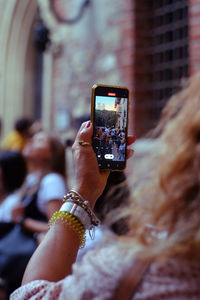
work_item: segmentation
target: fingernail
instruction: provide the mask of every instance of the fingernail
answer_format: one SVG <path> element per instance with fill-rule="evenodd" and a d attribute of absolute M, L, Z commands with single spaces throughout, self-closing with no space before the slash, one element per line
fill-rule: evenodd
<path fill-rule="evenodd" d="M 81 125 L 81 129 L 85 128 L 87 123 L 88 122 L 83 122 Z"/>
<path fill-rule="evenodd" d="M 89 128 L 91 123 L 90 119 L 87 123 L 86 128 Z"/>

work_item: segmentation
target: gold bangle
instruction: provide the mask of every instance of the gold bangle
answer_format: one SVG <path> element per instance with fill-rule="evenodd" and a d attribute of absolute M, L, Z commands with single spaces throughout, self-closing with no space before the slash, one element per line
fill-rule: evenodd
<path fill-rule="evenodd" d="M 48 224 L 50 229 L 55 223 L 60 222 L 65 225 L 70 226 L 79 237 L 80 241 L 80 248 L 83 248 L 85 245 L 86 240 L 85 229 L 82 223 L 74 216 L 70 213 L 65 211 L 56 211 L 52 216 Z"/>

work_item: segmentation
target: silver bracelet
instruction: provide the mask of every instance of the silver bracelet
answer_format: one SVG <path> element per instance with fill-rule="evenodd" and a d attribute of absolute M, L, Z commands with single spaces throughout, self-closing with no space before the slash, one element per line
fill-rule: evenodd
<path fill-rule="evenodd" d="M 71 189 L 69 193 L 73 193 L 79 197 L 83 202 L 89 206 L 90 206 L 90 205 L 89 201 L 85 200 L 78 192 L 72 189 Z"/>

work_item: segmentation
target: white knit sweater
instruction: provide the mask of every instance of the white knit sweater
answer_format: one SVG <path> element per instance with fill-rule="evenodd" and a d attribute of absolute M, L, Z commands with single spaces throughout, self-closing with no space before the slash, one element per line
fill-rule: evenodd
<path fill-rule="evenodd" d="M 73 265 L 73 274 L 56 283 L 42 280 L 34 281 L 16 290 L 11 296 L 10 300 L 28 300 L 26 299 L 36 300 L 40 299 L 47 300 L 52 300 L 56 299 L 63 300 L 87 300 L 91 299 L 98 300 L 103 300 L 108 299 L 113 295 L 116 288 L 120 281 L 130 268 L 134 257 L 133 251 L 128 250 L 118 242 L 113 242 L 112 244 L 108 244 L 100 249 L 90 251 L 86 254 L 81 262 Z M 155 300 L 159 299 L 172 300 L 200 300 L 200 265 L 191 265 L 183 261 L 173 260 L 169 260 L 166 264 L 152 263 L 139 285 L 132 299 L 137 300 Z"/>

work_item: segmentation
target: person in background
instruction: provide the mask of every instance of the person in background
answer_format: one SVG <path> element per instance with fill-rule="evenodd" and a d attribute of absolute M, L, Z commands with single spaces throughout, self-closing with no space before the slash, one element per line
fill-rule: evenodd
<path fill-rule="evenodd" d="M 14 225 L 12 222 L 12 215 L 11 213 L 13 205 L 15 205 L 16 196 L 25 179 L 27 173 L 27 169 L 25 161 L 21 153 L 17 151 L 10 151 L 7 150 L 0 152 L 0 241 L 12 229 Z M 6 299 L 6 281 L 2 278 L 0 278 L 0 299 Z"/>
<path fill-rule="evenodd" d="M 33 122 L 28 118 L 24 118 L 26 117 L 18 119 L 15 123 L 14 130 L 9 133 L 5 136 L 3 140 L 2 139 L 1 148 L 4 150 L 13 150 L 22 151 L 27 141 L 31 134 L 31 129 L 30 131 Z"/>
<path fill-rule="evenodd" d="M 77 135 L 73 148 L 75 171 L 75 182 L 74 189 L 65 197 L 65 201 L 60 210 L 53 215 L 50 224 L 50 229 L 30 260 L 23 278 L 22 286 L 11 295 L 11 300 L 26 300 L 35 298 L 46 299 L 115 299 L 123 281 L 129 275 L 133 276 L 129 286 L 134 285 L 134 278 L 139 276 L 137 261 L 144 261 L 146 265 L 136 285 L 136 289 L 130 295 L 130 299 L 139 300 L 153 299 L 180 300 L 200 300 L 200 291 L 199 287 L 200 279 L 200 204 L 200 97 L 199 92 L 200 72 L 189 79 L 186 87 L 172 98 L 167 106 L 172 108 L 174 103 L 182 103 L 178 111 L 169 122 L 162 126 L 162 132 L 160 137 L 163 147 L 158 149 L 159 153 L 157 163 L 159 167 L 151 182 L 135 194 L 132 190 L 129 204 L 118 214 L 119 218 L 124 217 L 128 218 L 128 234 L 110 239 L 106 245 L 93 251 L 88 251 L 81 263 L 74 264 L 79 247 L 84 245 L 84 235 L 85 229 L 98 224 L 93 211 L 95 203 L 104 189 L 109 175 L 109 171 L 99 171 L 97 161 L 91 145 L 93 128 L 90 122 L 83 123 Z M 134 140 L 128 137 L 128 144 Z M 120 299 L 125 299 L 122 294 Z M 131 154 L 129 149 L 127 155 Z M 74 208 L 79 207 L 79 211 Z"/>
<path fill-rule="evenodd" d="M 19 223 L 23 230 L 39 244 L 45 235 L 48 229 L 48 220 L 56 210 L 58 210 L 61 205 L 63 197 L 66 193 L 66 173 L 65 152 L 65 148 L 61 140 L 57 137 L 41 131 L 30 138 L 24 148 L 22 153 L 28 168 L 28 174 L 23 185 L 16 194 L 11 206 L 9 208 L 11 212 L 12 221 L 17 224 Z M 15 269 L 5 268 L 6 289 L 8 295 L 21 284 L 22 277 L 28 260 L 32 254 L 29 252 L 24 254 L 19 255 L 15 258 L 10 258 L 15 266 Z M 16 263 L 14 259 L 19 260 L 20 258 L 20 265 Z M 10 266 L 9 261 L 6 265 Z M 26 249 L 26 244 L 23 245 Z"/>
<path fill-rule="evenodd" d="M 23 225 L 26 230 L 36 233 L 46 232 L 48 229 L 47 221 L 60 206 L 62 202 L 63 195 L 66 195 L 66 172 L 65 149 L 64 145 L 58 137 L 49 134 L 43 131 L 41 131 L 33 136 L 28 142 L 24 148 L 22 153 L 28 166 L 28 174 L 24 185 L 21 191 L 20 202 L 13 208 L 12 212 L 13 220 L 18 223 L 23 216 Z M 34 198 L 34 203 L 29 199 Z"/>
<path fill-rule="evenodd" d="M 16 196 L 26 177 L 27 171 L 26 163 L 21 153 L 17 151 L 5 151 L 0 152 L 0 222 L 11 222 L 12 220 L 11 209 L 15 203 Z"/>

